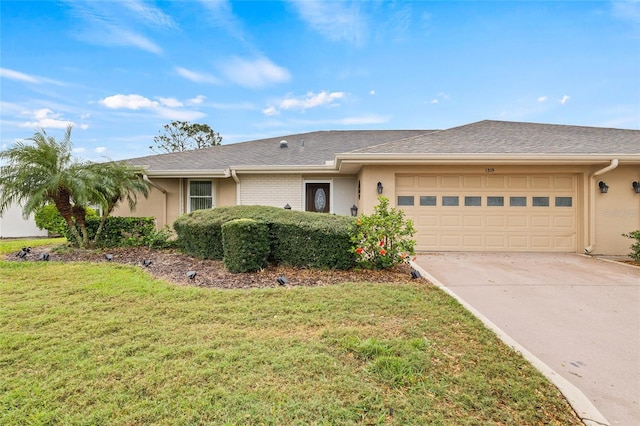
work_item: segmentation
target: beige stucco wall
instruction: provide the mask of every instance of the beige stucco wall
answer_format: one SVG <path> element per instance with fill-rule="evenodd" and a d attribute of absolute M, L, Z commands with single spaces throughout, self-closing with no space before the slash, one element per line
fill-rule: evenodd
<path fill-rule="evenodd" d="M 631 252 L 629 248 L 633 240 L 621 236 L 621 234 L 640 229 L 640 194 L 635 193 L 632 186 L 632 181 L 640 181 L 640 167 L 621 166 L 611 171 L 596 177 L 595 182 L 596 189 L 595 194 L 595 224 L 596 228 L 593 254 L 616 254 L 625 255 Z M 608 193 L 602 195 L 597 188 L 597 182 L 603 180 L 609 187 Z"/>
<path fill-rule="evenodd" d="M 135 211 L 130 211 L 127 203 L 123 202 L 117 207 L 113 214 L 115 216 L 151 217 L 155 217 L 157 226 L 159 229 L 167 225 L 171 226 L 180 213 L 180 179 L 160 179 L 152 178 L 151 181 L 157 186 L 166 191 L 166 194 L 153 186 L 148 198 L 139 197 Z"/>
<path fill-rule="evenodd" d="M 233 178 L 226 178 L 222 179 L 216 179 L 217 185 L 217 192 L 216 190 L 217 199 L 215 205 L 217 207 L 232 206 L 237 204 L 237 186 Z"/>

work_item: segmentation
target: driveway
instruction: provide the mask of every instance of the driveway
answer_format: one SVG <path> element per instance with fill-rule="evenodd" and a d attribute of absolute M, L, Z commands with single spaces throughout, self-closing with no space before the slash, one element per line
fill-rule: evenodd
<path fill-rule="evenodd" d="M 421 253 L 415 262 L 428 278 L 433 278 L 496 326 L 534 356 L 556 373 L 581 391 L 611 425 L 640 425 L 640 268 L 575 254 L 511 253 Z"/>

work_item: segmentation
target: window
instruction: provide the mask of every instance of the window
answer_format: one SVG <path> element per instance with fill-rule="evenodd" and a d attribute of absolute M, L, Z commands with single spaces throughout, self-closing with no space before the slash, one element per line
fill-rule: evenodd
<path fill-rule="evenodd" d="M 510 206 L 513 207 L 526 207 L 527 205 L 527 198 L 523 196 L 514 196 L 510 197 Z"/>
<path fill-rule="evenodd" d="M 413 206 L 414 204 L 414 196 L 398 196 L 397 199 L 397 205 L 400 206 Z"/>
<path fill-rule="evenodd" d="M 533 197 L 532 200 L 532 205 L 535 207 L 548 207 L 549 205 L 549 197 Z"/>
<path fill-rule="evenodd" d="M 481 206 L 481 197 L 479 196 L 465 196 L 465 206 Z"/>
<path fill-rule="evenodd" d="M 436 201 L 437 197 L 435 196 L 420 196 L 420 206 L 435 206 L 437 205 Z"/>
<path fill-rule="evenodd" d="M 572 207 L 572 197 L 555 197 L 555 206 L 558 207 Z"/>
<path fill-rule="evenodd" d="M 488 196 L 487 199 L 487 206 L 504 206 L 504 197 L 502 196 Z"/>
<path fill-rule="evenodd" d="M 213 207 L 212 181 L 189 181 L 189 211 L 193 211 L 203 209 L 209 209 Z"/>
<path fill-rule="evenodd" d="M 459 197 L 457 196 L 443 196 L 442 199 L 442 205 L 445 206 L 459 206 Z"/>

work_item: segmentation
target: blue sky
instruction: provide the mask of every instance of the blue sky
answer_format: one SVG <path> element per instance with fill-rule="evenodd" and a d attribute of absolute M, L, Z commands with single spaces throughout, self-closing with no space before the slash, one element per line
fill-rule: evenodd
<path fill-rule="evenodd" d="M 221 134 L 226 143 L 326 129 L 442 129 L 486 119 L 640 129 L 640 1 L 613 2 L 581 1 L 494 1 L 226 1 L 4 1 L 0 2 L 1 35 L 0 66 L 0 149 L 43 128 L 58 137 L 69 122 L 75 126 L 72 135 L 77 156 L 90 160 L 131 158 L 150 154 L 149 146 L 164 124 L 177 120 L 206 123 Z"/>

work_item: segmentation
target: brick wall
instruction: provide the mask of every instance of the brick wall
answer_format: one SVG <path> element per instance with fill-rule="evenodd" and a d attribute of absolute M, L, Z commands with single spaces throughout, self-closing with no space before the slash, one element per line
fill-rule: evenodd
<path fill-rule="evenodd" d="M 264 205 L 278 207 L 284 207 L 287 203 L 291 206 L 293 210 L 303 210 L 302 199 L 303 201 L 303 188 L 301 175 L 240 175 L 240 205 Z"/>

